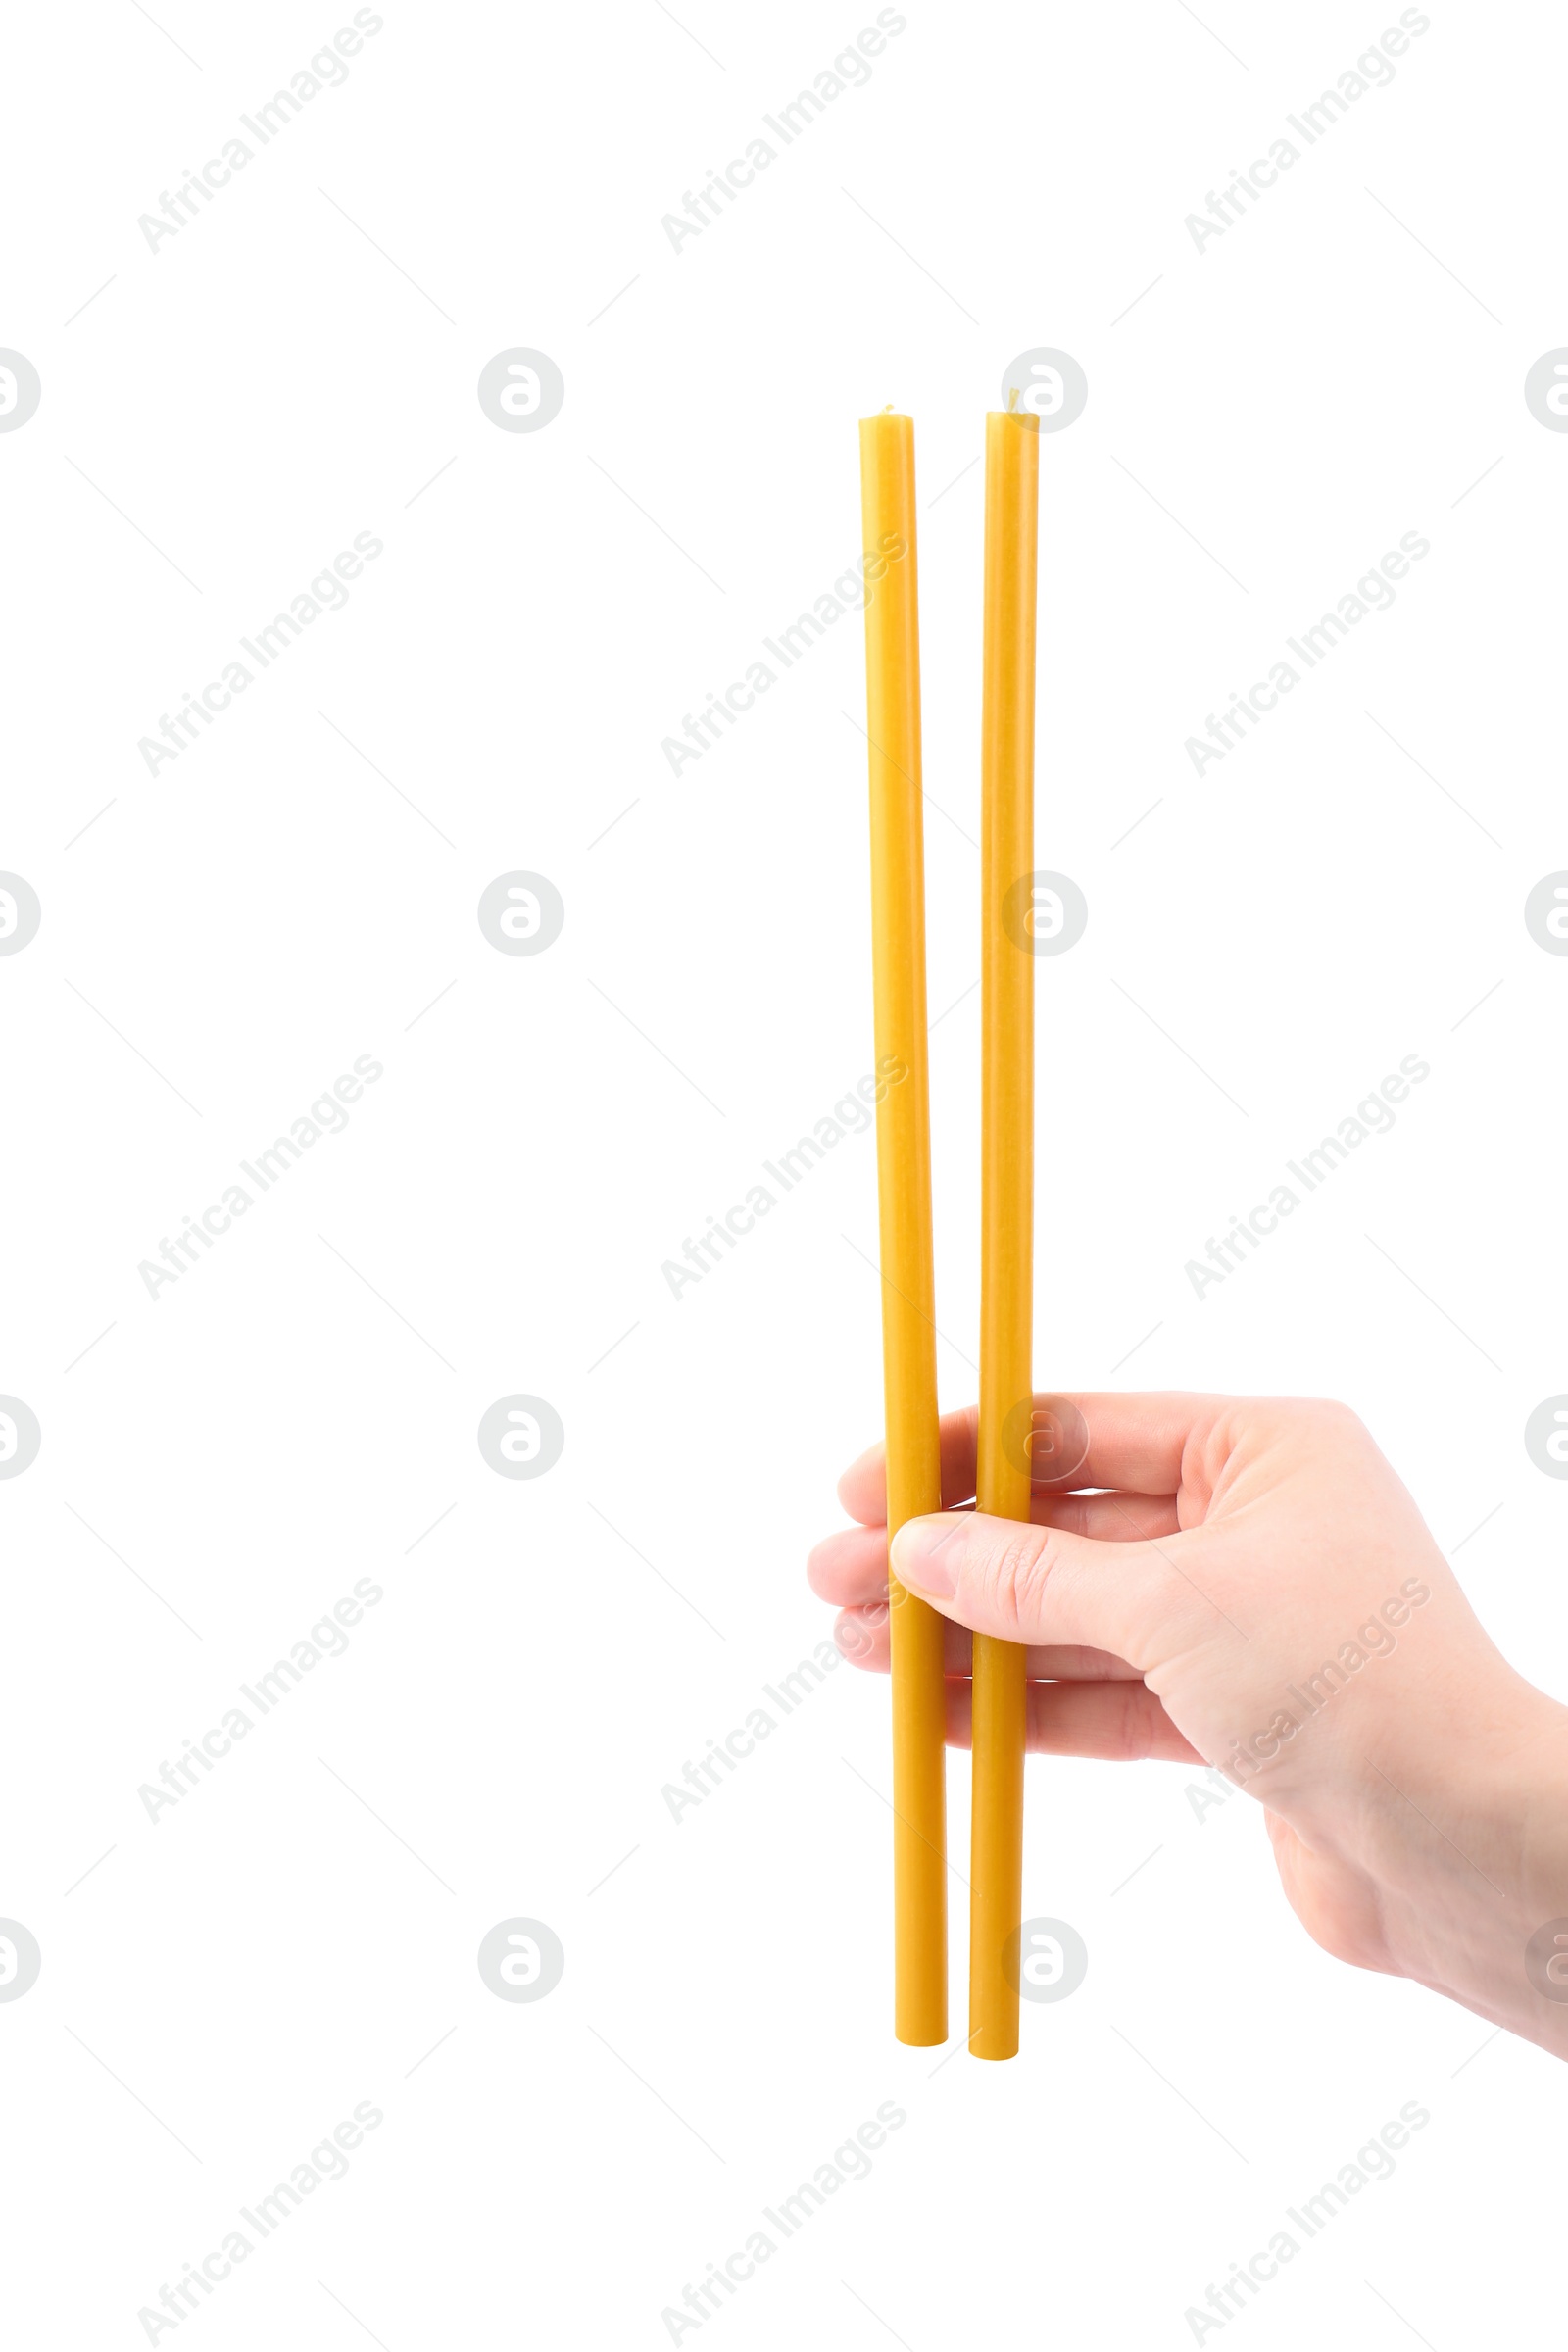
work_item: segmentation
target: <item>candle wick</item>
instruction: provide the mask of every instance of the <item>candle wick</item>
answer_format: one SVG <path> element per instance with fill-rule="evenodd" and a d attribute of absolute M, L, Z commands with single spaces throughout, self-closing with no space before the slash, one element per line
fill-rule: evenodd
<path fill-rule="evenodd" d="M 1019 392 L 1017 386 L 1009 386 L 1007 396 L 1007 414 L 1011 415 L 1017 412 L 1019 397 Z"/>

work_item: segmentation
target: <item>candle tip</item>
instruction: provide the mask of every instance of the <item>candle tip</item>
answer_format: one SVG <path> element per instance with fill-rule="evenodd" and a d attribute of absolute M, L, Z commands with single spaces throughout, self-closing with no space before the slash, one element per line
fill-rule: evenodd
<path fill-rule="evenodd" d="M 1019 392 L 1017 386 L 1009 386 L 1007 394 L 1007 407 L 1006 414 L 1011 415 L 1017 413 L 1019 398 Z"/>

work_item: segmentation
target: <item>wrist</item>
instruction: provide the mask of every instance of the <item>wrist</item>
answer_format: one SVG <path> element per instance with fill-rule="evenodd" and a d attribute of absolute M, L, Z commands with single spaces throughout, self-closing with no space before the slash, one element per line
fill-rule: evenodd
<path fill-rule="evenodd" d="M 1568 2058 L 1568 1711 L 1497 1661 L 1501 1671 L 1482 1684 L 1470 1677 L 1436 1725 L 1405 1722 L 1368 1762 L 1363 1803 L 1350 1856 L 1377 1886 L 1390 1966 Z"/>

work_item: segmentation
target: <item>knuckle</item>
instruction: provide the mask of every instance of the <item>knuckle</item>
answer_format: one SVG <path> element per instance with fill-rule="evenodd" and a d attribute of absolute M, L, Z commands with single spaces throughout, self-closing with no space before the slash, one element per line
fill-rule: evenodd
<path fill-rule="evenodd" d="M 1339 1399 L 1328 1397 L 1291 1399 L 1288 1409 L 1290 1417 L 1298 1424 L 1328 1437 L 1350 1438 L 1366 1436 L 1364 1425 L 1352 1407 Z"/>
<path fill-rule="evenodd" d="M 983 1603 L 987 1615 L 1003 1629 L 1003 1638 L 1023 1639 L 1021 1628 L 1037 1626 L 1042 1615 L 1048 1584 L 1058 1553 L 1054 1530 L 1019 1525 L 986 1550 L 977 1582 L 977 1598 Z"/>
<path fill-rule="evenodd" d="M 1304 1400 L 1298 1408 L 1302 1413 L 1322 1426 L 1348 1429 L 1359 1428 L 1360 1422 L 1352 1408 L 1339 1399 L 1325 1397 Z"/>
<path fill-rule="evenodd" d="M 1153 1752 L 1153 1727 L 1145 1685 L 1140 1681 L 1119 1685 L 1119 1719 L 1117 1727 L 1120 1754 L 1128 1761 L 1147 1761 Z"/>

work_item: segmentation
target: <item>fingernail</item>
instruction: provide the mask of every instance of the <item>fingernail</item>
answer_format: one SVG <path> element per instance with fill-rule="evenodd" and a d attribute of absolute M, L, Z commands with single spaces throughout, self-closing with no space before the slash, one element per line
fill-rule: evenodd
<path fill-rule="evenodd" d="M 912 1590 L 931 1596 L 952 1597 L 956 1588 L 948 1547 L 959 1530 L 952 1519 L 934 1516 L 908 1521 L 895 1536 L 891 1549 L 892 1566 L 899 1579 Z"/>

